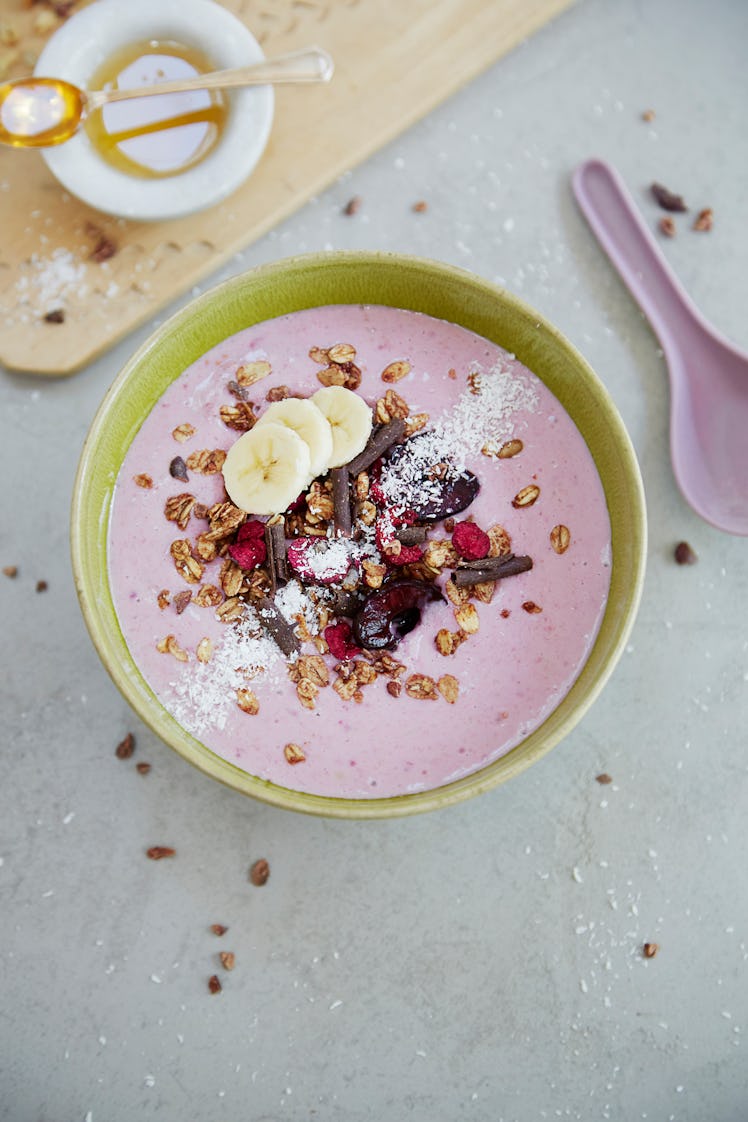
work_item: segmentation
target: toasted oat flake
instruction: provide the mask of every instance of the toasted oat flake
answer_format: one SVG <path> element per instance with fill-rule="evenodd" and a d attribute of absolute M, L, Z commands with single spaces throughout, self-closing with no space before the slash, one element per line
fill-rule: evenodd
<path fill-rule="evenodd" d="M 566 552 L 570 544 L 571 538 L 569 528 L 562 524 L 558 524 L 550 531 L 550 539 L 552 547 L 557 554 L 562 554 Z"/>
<path fill-rule="evenodd" d="M 242 432 L 250 430 L 254 425 L 257 419 L 252 404 L 248 402 L 237 402 L 233 404 L 220 405 L 219 412 L 220 418 L 228 428 Z"/>
<path fill-rule="evenodd" d="M 137 486 L 144 489 L 149 489 L 153 487 L 153 479 L 148 473 L 139 473 L 132 478 Z"/>
<path fill-rule="evenodd" d="M 10 565 L 8 566 L 4 566 L 2 570 L 4 576 L 10 579 L 15 579 L 17 576 L 19 571 L 18 566 L 14 565 Z"/>
<path fill-rule="evenodd" d="M 394 383 L 398 382 L 404 378 L 410 373 L 411 367 L 410 363 L 406 360 L 398 360 L 392 362 L 385 367 L 381 374 L 381 380 L 386 383 Z"/>
<path fill-rule="evenodd" d="M 221 963 L 225 970 L 232 971 L 235 966 L 235 956 L 234 952 L 226 951 L 222 951 L 219 956 Z"/>
<path fill-rule="evenodd" d="M 221 449 L 204 449 L 191 453 L 188 457 L 186 462 L 187 468 L 199 474 L 208 475 L 218 474 L 222 470 L 227 454 L 225 450 Z"/>
<path fill-rule="evenodd" d="M 453 704 L 457 701 L 459 693 L 459 683 L 457 678 L 450 674 L 445 674 L 440 677 L 437 683 L 438 689 L 442 696 L 448 703 Z"/>
<path fill-rule="evenodd" d="M 196 500 L 194 495 L 187 493 L 167 497 L 164 508 L 164 515 L 167 520 L 175 522 L 181 530 L 185 530 L 190 518 L 192 509 Z"/>
<path fill-rule="evenodd" d="M 259 712 L 260 706 L 259 701 L 253 691 L 247 687 L 239 687 L 236 691 L 237 706 L 244 712 L 250 715 L 255 715 Z"/>
<path fill-rule="evenodd" d="M 194 598 L 195 603 L 200 607 L 216 607 L 224 600 L 224 593 L 214 585 L 206 584 L 200 587 Z"/>
<path fill-rule="evenodd" d="M 509 458 L 513 458 L 522 452 L 524 448 L 523 441 L 517 437 L 502 444 L 499 449 L 497 454 L 499 458 L 504 459 Z"/>
<path fill-rule="evenodd" d="M 531 484 L 522 488 L 515 496 L 512 500 L 512 505 L 515 509 L 519 509 L 531 506 L 537 501 L 540 495 L 540 487 L 535 484 Z"/>
<path fill-rule="evenodd" d="M 189 661 L 189 655 L 179 644 L 174 635 L 170 634 L 163 639 L 157 642 L 156 647 L 160 653 L 169 654 L 180 662 L 185 662 Z"/>
<path fill-rule="evenodd" d="M 196 649 L 196 656 L 198 661 L 202 663 L 206 663 L 210 661 L 213 653 L 213 645 L 212 640 L 208 637 L 204 637 L 199 642 Z"/>
<path fill-rule="evenodd" d="M 542 607 L 532 600 L 524 601 L 522 605 L 523 610 L 529 614 L 540 614 L 542 611 Z"/>
<path fill-rule="evenodd" d="M 303 707 L 312 710 L 315 708 L 315 703 L 318 691 L 318 686 L 310 678 L 301 678 L 296 687 L 297 696 Z"/>
<path fill-rule="evenodd" d="M 467 587 L 458 587 L 450 576 L 444 584 L 443 590 L 449 600 L 457 609 L 469 603 L 470 597 L 470 589 Z"/>
<path fill-rule="evenodd" d="M 256 383 L 269 375 L 272 369 L 269 362 L 263 360 L 259 360 L 243 364 L 236 370 L 235 379 L 240 386 L 247 387 Z"/>
<path fill-rule="evenodd" d="M 425 428 L 429 421 L 430 417 L 426 411 L 414 414 L 410 414 L 406 420 L 404 432 L 404 438 L 406 439 Z"/>
<path fill-rule="evenodd" d="M 284 755 L 289 764 L 294 765 L 298 764 L 306 760 L 306 755 L 300 746 L 294 743 L 287 743 L 284 748 Z"/>
<path fill-rule="evenodd" d="M 479 630 L 480 622 L 477 610 L 473 604 L 469 602 L 459 607 L 455 608 L 454 615 L 456 621 L 460 629 L 467 635 L 474 634 Z"/>
<path fill-rule="evenodd" d="M 189 583 L 199 583 L 204 571 L 204 567 L 192 554 L 190 542 L 186 539 L 178 539 L 171 543 L 170 551 L 177 572 Z"/>
<path fill-rule="evenodd" d="M 191 437 L 195 435 L 196 429 L 189 423 L 182 423 L 172 430 L 172 435 L 175 440 L 181 443 L 188 441 Z"/>
<path fill-rule="evenodd" d="M 475 599 L 482 603 L 487 604 L 491 603 L 495 594 L 497 581 L 490 581 L 479 582 L 472 586 L 472 592 Z"/>
<path fill-rule="evenodd" d="M 356 349 L 351 344 L 343 343 L 338 343 L 329 348 L 327 353 L 330 362 L 337 364 L 343 364 L 351 362 L 356 358 Z"/>
<path fill-rule="evenodd" d="M 415 699 L 434 700 L 438 699 L 438 689 L 435 680 L 427 675 L 415 673 L 409 676 L 405 682 L 405 691 L 408 696 Z"/>

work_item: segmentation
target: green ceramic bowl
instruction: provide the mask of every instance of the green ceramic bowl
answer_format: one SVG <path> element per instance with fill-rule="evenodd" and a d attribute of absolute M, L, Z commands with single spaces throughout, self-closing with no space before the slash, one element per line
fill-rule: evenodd
<path fill-rule="evenodd" d="M 603 688 L 624 648 L 635 616 L 643 582 L 646 547 L 646 522 L 642 482 L 631 443 L 613 403 L 589 365 L 555 328 L 519 299 L 464 271 L 439 263 L 396 255 L 354 252 L 304 256 L 263 266 L 230 280 L 199 297 L 160 327 L 122 369 L 99 408 L 84 446 L 74 490 L 71 531 L 73 568 L 81 606 L 91 637 L 110 676 L 140 717 L 172 748 L 206 774 L 247 795 L 290 810 L 344 818 L 384 818 L 444 807 L 489 789 L 521 772 L 555 746 L 578 722 Z M 588 659 L 571 690 L 541 726 L 508 753 L 477 772 L 434 790 L 382 799 L 338 799 L 295 792 L 244 773 L 184 731 L 158 701 L 138 671 L 120 631 L 108 583 L 107 536 L 110 507 L 117 475 L 127 450 L 141 424 L 164 390 L 196 359 L 227 336 L 263 320 L 305 308 L 334 303 L 380 304 L 418 311 L 459 324 L 508 349 L 543 380 L 571 415 L 592 453 L 605 490 L 612 528 L 612 564 L 610 593 L 601 628 Z"/>

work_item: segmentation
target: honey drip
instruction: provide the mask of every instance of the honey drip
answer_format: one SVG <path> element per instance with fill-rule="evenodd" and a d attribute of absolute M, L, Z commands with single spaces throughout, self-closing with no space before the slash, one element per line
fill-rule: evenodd
<path fill-rule="evenodd" d="M 220 92 L 201 90 L 113 103 L 90 115 L 85 122 L 85 130 L 90 140 L 104 159 L 119 170 L 131 175 L 149 178 L 163 178 L 179 174 L 203 159 L 215 145 L 226 122 L 227 104 Z M 186 78 L 215 69 L 200 51 L 176 42 L 152 40 L 144 43 L 132 44 L 109 58 L 88 83 L 91 89 L 136 88 L 168 79 Z"/>

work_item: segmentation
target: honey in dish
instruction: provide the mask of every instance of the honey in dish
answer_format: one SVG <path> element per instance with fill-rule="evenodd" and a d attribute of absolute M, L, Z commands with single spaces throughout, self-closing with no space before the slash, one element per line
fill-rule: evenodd
<path fill-rule="evenodd" d="M 200 90 L 111 103 L 86 118 L 85 129 L 91 141 L 104 159 L 121 171 L 138 177 L 161 178 L 179 174 L 204 158 L 218 141 L 226 120 L 227 104 L 219 91 Z M 87 86 L 92 89 L 132 89 L 170 79 L 187 78 L 216 69 L 199 50 L 173 41 L 151 40 L 126 47 L 109 58 L 91 78 Z"/>

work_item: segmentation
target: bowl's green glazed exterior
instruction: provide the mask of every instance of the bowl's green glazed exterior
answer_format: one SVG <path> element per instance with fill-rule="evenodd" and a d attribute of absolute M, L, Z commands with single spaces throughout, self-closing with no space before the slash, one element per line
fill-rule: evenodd
<path fill-rule="evenodd" d="M 140 717 L 172 748 L 206 774 L 247 795 L 289 810 L 345 818 L 383 818 L 442 808 L 489 789 L 521 772 L 555 746 L 579 721 L 605 685 L 626 644 L 641 596 L 646 552 L 646 520 L 642 481 L 631 443 L 614 405 L 588 363 L 554 327 L 516 297 L 462 270 L 436 262 L 392 254 L 345 252 L 296 257 L 263 266 L 223 283 L 195 300 L 161 326 L 120 371 L 97 412 L 83 449 L 74 490 L 71 533 L 73 569 L 82 611 L 93 641 L 110 676 Z M 605 614 L 592 651 L 573 687 L 542 725 L 507 754 L 474 773 L 437 789 L 390 798 L 339 799 L 299 793 L 253 777 L 218 756 L 188 733 L 166 711 L 140 675 L 121 633 L 109 588 L 107 546 L 109 514 L 117 475 L 127 450 L 141 424 L 166 388 L 196 359 L 227 336 L 267 319 L 309 307 L 339 303 L 381 304 L 417 311 L 462 325 L 510 351 L 542 379 L 574 419 L 593 456 L 604 487 L 612 529 L 611 587 Z"/>

